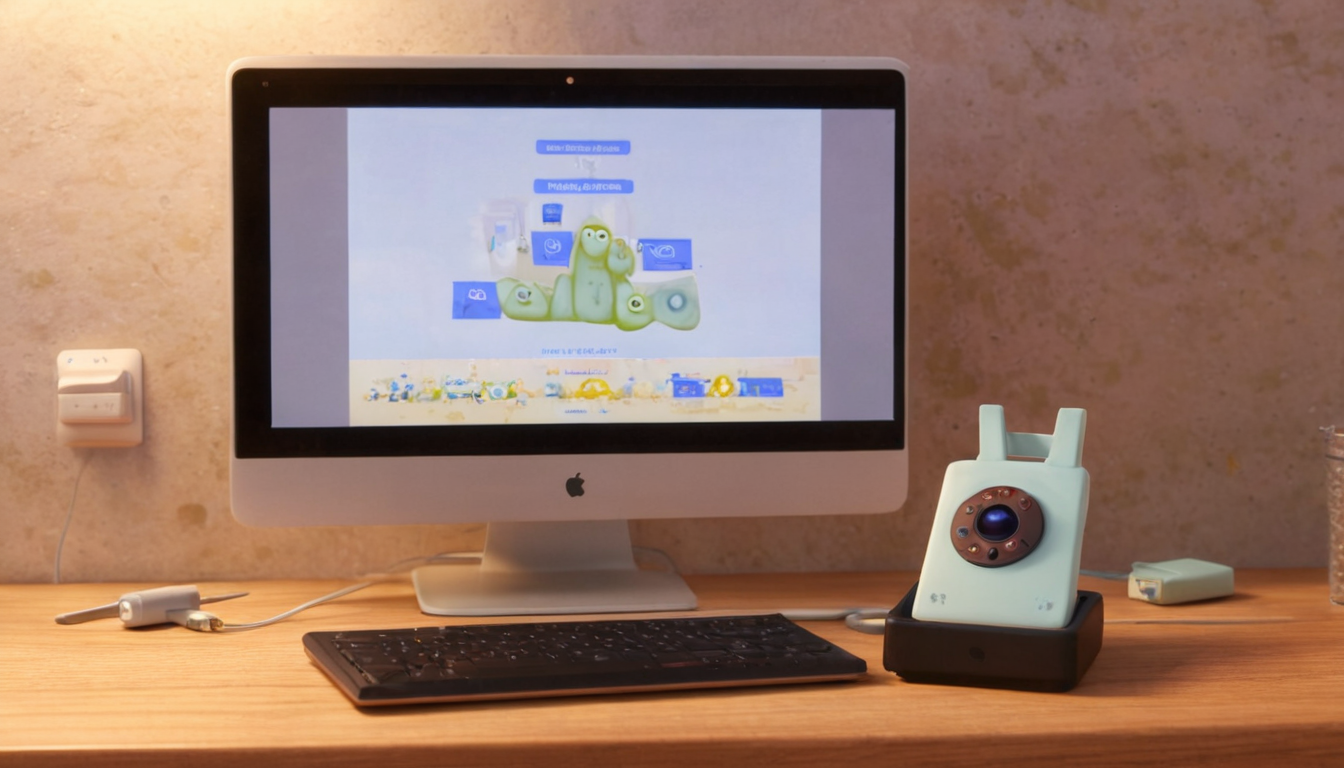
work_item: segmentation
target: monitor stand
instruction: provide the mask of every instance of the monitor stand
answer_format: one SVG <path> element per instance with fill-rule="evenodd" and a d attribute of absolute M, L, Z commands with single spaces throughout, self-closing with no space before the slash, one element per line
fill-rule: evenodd
<path fill-rule="evenodd" d="M 696 608 L 696 598 L 680 576 L 673 572 L 641 570 L 635 564 L 627 520 L 606 521 L 498 522 L 488 524 L 484 551 L 480 564 L 453 564 L 425 566 L 414 570 L 412 577 L 421 611 L 430 615 L 482 616 L 597 613 L 687 610 Z"/>

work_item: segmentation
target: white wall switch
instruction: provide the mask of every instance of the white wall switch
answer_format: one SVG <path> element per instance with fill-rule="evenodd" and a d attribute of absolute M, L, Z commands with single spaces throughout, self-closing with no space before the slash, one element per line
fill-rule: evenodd
<path fill-rule="evenodd" d="M 73 447 L 127 447 L 140 444 L 143 440 L 144 417 L 143 402 L 143 362 L 141 353 L 134 349 L 107 349 L 103 350 L 66 350 L 59 353 L 57 360 L 57 437 L 60 444 Z"/>

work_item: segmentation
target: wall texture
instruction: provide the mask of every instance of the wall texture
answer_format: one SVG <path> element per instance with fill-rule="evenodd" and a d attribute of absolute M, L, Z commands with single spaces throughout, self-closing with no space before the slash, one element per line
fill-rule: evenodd
<path fill-rule="evenodd" d="M 629 2 L 591 0 L 111 2 L 0 0 L 0 556 L 0 581 L 47 581 L 75 480 L 86 460 L 64 556 L 65 579 L 169 581 L 282 576 L 346 576 L 414 554 L 480 547 L 482 528 L 249 530 L 232 521 L 228 495 L 227 158 L 223 72 L 236 57 L 273 54 L 778 54 L 895 56 L 911 65 L 911 497 L 902 512 L 877 517 L 677 521 L 635 524 L 637 542 L 665 549 L 688 571 L 918 568 L 945 463 L 975 455 L 977 404 L 1004 403 L 1013 431 L 1050 431 L 1057 406 L 1082 406 L 1090 411 L 1085 460 L 1094 480 L 1084 566 L 1121 569 L 1133 560 L 1196 556 L 1242 566 L 1317 566 L 1325 562 L 1324 473 L 1318 427 L 1344 419 L 1344 156 L 1344 6 L 1334 0 L 1028 1 Z M 62 348 L 136 346 L 146 355 L 147 442 L 133 449 L 76 452 L 55 443 L 55 354 Z"/>

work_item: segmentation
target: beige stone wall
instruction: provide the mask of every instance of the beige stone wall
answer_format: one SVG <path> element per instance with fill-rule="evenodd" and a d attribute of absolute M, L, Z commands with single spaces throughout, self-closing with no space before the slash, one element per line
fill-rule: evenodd
<path fill-rule="evenodd" d="M 912 496 L 903 511 L 878 517 L 679 521 L 636 524 L 638 543 L 665 549 L 688 571 L 918 568 L 945 463 L 974 455 L 976 405 L 1002 402 L 1014 431 L 1050 431 L 1057 406 L 1085 406 L 1090 417 L 1085 459 L 1094 480 L 1084 566 L 1122 569 L 1132 560 L 1195 556 L 1241 566 L 1321 566 L 1325 559 L 1324 472 L 1318 427 L 1344 418 L 1344 140 L 1344 7 L 1335 0 L 1046 1 L 768 2 L 375 1 L 360 2 L 0 0 L 0 581 L 46 581 L 80 461 L 88 454 L 63 563 L 66 579 L 172 581 L 281 576 L 345 576 L 417 553 L 480 547 L 481 527 L 262 530 L 241 527 L 230 516 L 228 491 L 227 160 L 223 72 L 234 58 L 269 54 L 778 54 L 895 56 L 910 64 Z M 78 452 L 55 445 L 54 355 L 62 348 L 133 346 L 145 352 L 147 442 L 135 449 Z"/>

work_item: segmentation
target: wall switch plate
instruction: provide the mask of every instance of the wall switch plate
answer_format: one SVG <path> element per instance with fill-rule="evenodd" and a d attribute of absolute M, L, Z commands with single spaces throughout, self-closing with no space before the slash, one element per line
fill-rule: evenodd
<path fill-rule="evenodd" d="M 100 350 L 66 350 L 59 353 L 57 360 L 57 437 L 60 444 L 73 447 L 126 447 L 138 445 L 143 441 L 144 418 L 143 399 L 143 362 L 141 353 L 134 349 L 104 349 Z"/>

